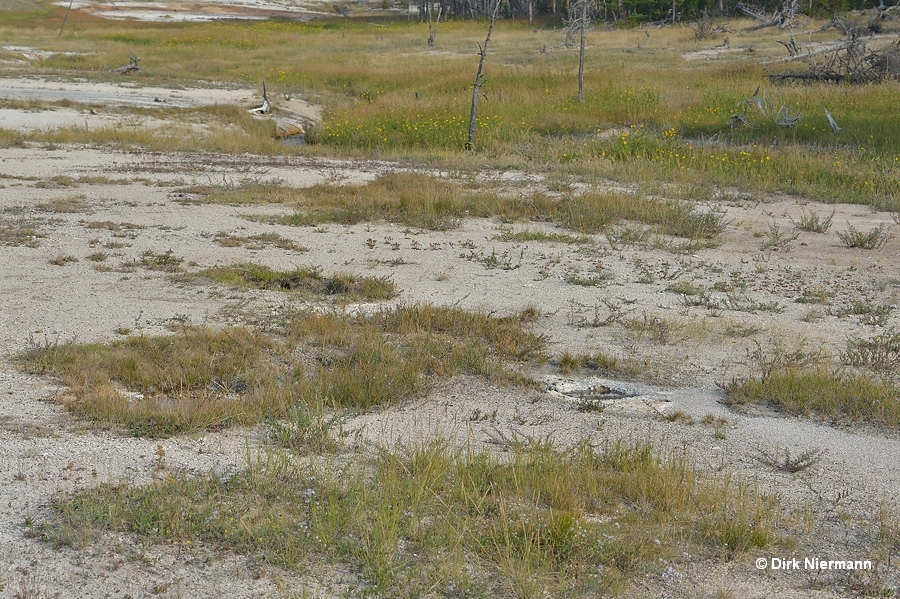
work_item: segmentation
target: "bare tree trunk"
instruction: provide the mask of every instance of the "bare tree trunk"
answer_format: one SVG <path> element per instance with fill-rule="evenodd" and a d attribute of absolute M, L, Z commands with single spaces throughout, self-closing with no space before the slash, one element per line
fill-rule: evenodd
<path fill-rule="evenodd" d="M 440 5 L 437 14 L 436 20 L 432 20 L 433 12 L 433 5 L 429 13 L 429 33 L 427 43 L 429 48 L 435 45 L 437 29 L 441 16 L 443 9 L 443 5 Z"/>
<path fill-rule="evenodd" d="M 475 80 L 473 90 L 468 131 L 468 139 L 466 145 L 466 149 L 470 152 L 474 152 L 476 148 L 477 126 L 477 106 L 480 93 L 480 89 L 483 83 L 483 67 L 493 27 L 501 4 L 500 0 L 497 0 L 496 4 L 492 13 L 486 39 L 483 45 L 479 44 L 479 50 L 480 58 Z"/>
<path fill-rule="evenodd" d="M 572 4 L 566 21 L 567 27 L 566 36 L 568 45 L 568 41 L 577 34 L 579 37 L 579 59 L 577 79 L 578 91 L 578 101 L 583 104 L 585 101 L 584 82 L 584 68 L 586 45 L 586 35 L 591 23 L 593 12 L 596 8 L 593 0 L 575 0 Z"/>
<path fill-rule="evenodd" d="M 585 103 L 584 82 L 584 70 L 585 48 L 585 41 L 587 26 L 587 18 L 588 4 L 587 0 L 579 0 L 582 4 L 580 34 L 580 49 L 578 75 L 578 97 L 581 104 Z"/>
<path fill-rule="evenodd" d="M 59 32 L 58 37 L 61 37 L 65 25 L 73 4 L 74 0 L 70 0 L 70 2 L 66 12 Z"/>
<path fill-rule="evenodd" d="M 528 21 L 530 27 L 534 27 L 534 0 L 527 0 Z"/>

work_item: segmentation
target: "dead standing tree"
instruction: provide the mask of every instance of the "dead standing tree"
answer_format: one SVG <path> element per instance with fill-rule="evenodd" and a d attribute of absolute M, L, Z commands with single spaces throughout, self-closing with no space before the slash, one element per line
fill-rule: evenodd
<path fill-rule="evenodd" d="M 479 44 L 479 52 L 480 58 L 475 80 L 473 90 L 468 131 L 468 139 L 466 145 L 466 149 L 471 152 L 474 152 L 476 147 L 478 101 L 481 87 L 483 84 L 483 67 L 494 24 L 501 4 L 501 0 L 496 0 L 496 3 L 491 14 L 489 27 L 484 44 Z"/>
<path fill-rule="evenodd" d="M 579 102 L 583 104 L 585 100 L 584 87 L 584 69 L 586 38 L 586 34 L 590 27 L 592 22 L 594 2 L 591 0 L 576 0 L 569 5 L 569 17 L 567 21 L 567 40 L 577 35 L 580 37 L 579 49 L 578 86 L 578 96 Z"/>
<path fill-rule="evenodd" d="M 436 39 L 437 28 L 440 21 L 443 9 L 443 4 L 438 9 L 436 19 L 434 17 L 434 9 L 433 3 L 428 12 L 429 33 L 427 41 L 428 47 L 434 47 Z"/>

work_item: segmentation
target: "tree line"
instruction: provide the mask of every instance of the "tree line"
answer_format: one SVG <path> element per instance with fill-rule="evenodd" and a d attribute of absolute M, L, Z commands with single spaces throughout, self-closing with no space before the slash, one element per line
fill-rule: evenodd
<path fill-rule="evenodd" d="M 593 20 L 632 26 L 644 23 L 656 23 L 692 21 L 704 16 L 727 16 L 735 14 L 735 8 L 741 0 L 652 0 L 591 0 L 591 11 Z M 499 13 L 503 18 L 518 18 L 527 17 L 532 24 L 535 19 L 563 21 L 567 19 L 576 0 L 410 0 L 417 7 L 420 21 L 433 21 L 439 14 L 442 19 L 452 18 L 469 19 L 489 18 L 494 12 L 497 2 L 501 2 Z M 810 17 L 822 17 L 853 10 L 870 9 L 885 5 L 883 0 L 800 0 L 800 10 Z M 751 6 L 758 11 L 771 13 L 781 8 L 785 0 L 745 0 L 743 4 Z M 895 0 L 886 4 L 897 4 Z"/>

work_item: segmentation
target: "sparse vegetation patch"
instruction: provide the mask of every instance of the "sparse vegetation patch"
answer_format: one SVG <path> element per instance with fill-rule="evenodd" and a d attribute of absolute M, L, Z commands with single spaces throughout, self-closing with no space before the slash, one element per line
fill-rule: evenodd
<path fill-rule="evenodd" d="M 189 327 L 172 336 L 134 336 L 107 344 L 83 344 L 58 342 L 36 345 L 18 359 L 27 371 L 54 375 L 70 388 L 70 394 L 62 399 L 64 405 L 78 415 L 95 422 L 123 427 L 135 435 L 166 436 L 186 431 L 216 428 L 233 424 L 254 422 L 273 407 L 271 398 L 261 390 L 276 383 L 273 378 L 280 369 L 276 361 L 277 345 L 260 335 L 243 328 L 231 328 L 220 331 L 199 327 Z"/>
<path fill-rule="evenodd" d="M 70 196 L 57 198 L 45 203 L 41 203 L 35 206 L 36 209 L 43 212 L 56 213 L 81 213 L 90 212 L 91 208 L 83 195 L 72 195 Z"/>
<path fill-rule="evenodd" d="M 586 235 L 574 236 L 570 234 L 553 232 L 549 233 L 536 230 L 525 229 L 517 231 L 507 230 L 496 236 L 495 239 L 503 241 L 523 243 L 532 241 L 537 242 L 552 242 L 570 244 L 589 244 L 594 241 Z"/>
<path fill-rule="evenodd" d="M 47 235 L 38 229 L 42 224 L 40 220 L 26 218 L 6 210 L 0 212 L 0 245 L 9 246 L 39 247 L 41 239 Z"/>
<path fill-rule="evenodd" d="M 779 367 L 764 376 L 755 376 L 725 384 L 727 402 L 731 405 L 763 404 L 785 413 L 839 421 L 857 421 L 895 428 L 900 422 L 900 389 L 864 374 L 843 373 L 822 367 L 809 368 Z"/>
<path fill-rule="evenodd" d="M 727 226 L 722 215 L 714 212 L 696 212 L 691 204 L 681 202 L 653 200 L 629 194 L 591 192 L 554 198 L 539 193 L 526 197 L 501 195 L 492 192 L 464 190 L 456 184 L 426 175 L 394 173 L 382 176 L 365 186 L 345 186 L 323 185 L 300 190 L 263 188 L 258 195 L 242 190 L 211 196 L 211 201 L 233 201 L 257 203 L 279 202 L 297 206 L 296 214 L 280 217 L 260 217 L 269 222 L 303 226 L 334 222 L 345 224 L 382 220 L 435 230 L 456 228 L 461 219 L 468 217 L 495 218 L 505 222 L 533 219 L 550 220 L 571 230 L 587 234 L 600 232 L 619 222 L 631 220 L 653 225 L 656 232 L 695 240 L 714 240 Z M 589 237 L 526 231 L 503 234 L 499 238 L 505 241 L 556 241 L 566 243 L 588 243 Z"/>
<path fill-rule="evenodd" d="M 395 307 L 365 317 L 305 312 L 284 318 L 280 341 L 239 326 L 220 330 L 184 325 L 172 336 L 134 336 L 105 345 L 56 342 L 37 344 L 17 359 L 27 371 L 57 376 L 72 392 L 61 401 L 76 414 L 99 423 L 120 426 L 137 435 L 166 436 L 187 431 L 210 429 L 241 423 L 255 423 L 269 417 L 287 418 L 299 407 L 327 405 L 362 408 L 400 401 L 425 389 L 430 378 L 474 373 L 517 385 L 527 380 L 507 366 L 538 357 L 546 340 L 523 329 L 520 318 L 501 318 L 459 310 L 422 305 Z"/>
<path fill-rule="evenodd" d="M 842 355 L 843 360 L 849 365 L 867 368 L 900 377 L 900 331 L 890 329 L 868 339 L 852 338 L 847 340 L 846 349 Z"/>
<path fill-rule="evenodd" d="M 370 300 L 390 299 L 396 295 L 396 285 L 387 277 L 359 277 L 349 274 L 339 274 L 328 277 L 324 276 L 319 267 L 299 267 L 292 271 L 277 271 L 262 265 L 247 262 L 228 266 L 208 268 L 200 271 L 197 275 L 233 287 L 305 292 L 318 295 L 340 296 Z"/>
<path fill-rule="evenodd" d="M 64 266 L 78 261 L 78 259 L 71 255 L 63 254 L 59 254 L 49 259 L 48 263 L 57 266 Z"/>
<path fill-rule="evenodd" d="M 344 224 L 382 220 L 433 230 L 445 230 L 455 228 L 463 217 L 504 217 L 510 220 L 538 214 L 542 206 L 549 205 L 549 200 L 542 201 L 538 207 L 525 200 L 503 198 L 492 192 L 465 190 L 457 184 L 428 175 L 394 173 L 381 176 L 371 183 L 361 186 L 339 186 L 324 184 L 300 190 L 277 188 L 266 188 L 256 193 L 239 192 L 211 197 L 215 201 L 238 201 L 250 203 L 269 203 L 275 201 L 296 206 L 296 214 L 272 220 L 283 224 L 311 226 L 332 222 Z"/>
<path fill-rule="evenodd" d="M 308 247 L 300 245 L 293 241 L 275 233 L 263 233 L 254 235 L 246 236 L 235 235 L 224 232 L 220 232 L 213 235 L 213 240 L 218 244 L 224 247 L 244 247 L 250 250 L 261 250 L 271 246 L 286 250 L 297 252 L 305 252 L 310 251 Z"/>
<path fill-rule="evenodd" d="M 148 250 L 142 253 L 139 262 L 140 266 L 146 269 L 171 273 L 179 272 L 182 268 L 181 265 L 185 260 L 174 255 L 171 249 L 164 252 L 159 252 L 152 250 Z"/>
<path fill-rule="evenodd" d="M 80 546 L 103 530 L 135 533 L 151 541 L 203 542 L 253 556 L 267 564 L 299 569 L 314 557 L 352 566 L 381 596 L 396 597 L 423 592 L 470 596 L 553 596 L 592 597 L 625 589 L 630 577 L 658 567 L 660 558 L 676 566 L 686 552 L 729 559 L 747 550 L 771 546 L 785 539 L 778 503 L 747 488 L 703 476 L 679 458 L 657 455 L 648 445 L 611 444 L 598 451 L 583 443 L 566 452 L 541 442 L 518 446 L 506 460 L 481 452 L 459 450 L 439 441 L 365 456 L 356 456 L 345 466 L 296 466 L 274 455 L 249 470 L 226 477 L 213 474 L 198 478 L 175 475 L 144 487 L 106 486 L 56 502 L 56 518 L 30 532 L 53 542 Z"/>

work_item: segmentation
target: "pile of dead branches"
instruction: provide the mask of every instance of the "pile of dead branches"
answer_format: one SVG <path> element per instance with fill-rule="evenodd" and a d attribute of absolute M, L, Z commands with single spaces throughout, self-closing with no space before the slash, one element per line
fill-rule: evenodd
<path fill-rule="evenodd" d="M 821 60 L 809 65 L 805 70 L 765 75 L 772 81 L 818 81 L 859 84 L 876 83 L 891 80 L 900 80 L 900 41 L 887 47 L 876 50 L 868 50 L 865 43 L 856 38 L 847 41 Z"/>
<path fill-rule="evenodd" d="M 717 37 L 723 34 L 735 32 L 727 26 L 727 24 L 716 25 L 711 17 L 704 14 L 698 20 L 693 23 L 688 23 L 687 26 L 694 31 L 696 40 L 704 40 L 713 37 Z"/>

